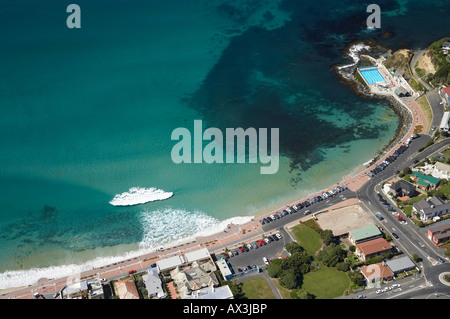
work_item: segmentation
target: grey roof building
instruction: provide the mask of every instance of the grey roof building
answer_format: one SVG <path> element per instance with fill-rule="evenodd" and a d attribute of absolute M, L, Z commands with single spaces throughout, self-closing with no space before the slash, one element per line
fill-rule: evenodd
<path fill-rule="evenodd" d="M 417 193 L 416 189 L 414 185 L 402 179 L 398 180 L 398 181 L 391 185 L 391 190 L 395 196 L 403 196 L 414 197 Z"/>
<path fill-rule="evenodd" d="M 433 196 L 433 197 L 425 199 L 413 204 L 413 210 L 420 214 L 421 220 L 426 221 L 433 219 L 434 217 L 444 215 L 450 213 L 450 202 L 446 202 L 438 198 Z"/>
<path fill-rule="evenodd" d="M 165 297 L 165 294 L 162 287 L 162 283 L 160 277 L 159 277 L 157 268 L 152 268 L 148 269 L 148 274 L 142 276 L 149 297 L 156 297 L 161 298 Z"/>
<path fill-rule="evenodd" d="M 391 270 L 394 274 L 396 274 L 413 269 L 417 266 L 413 263 L 409 257 L 405 256 L 406 257 L 397 258 L 386 262 L 386 264 Z"/>

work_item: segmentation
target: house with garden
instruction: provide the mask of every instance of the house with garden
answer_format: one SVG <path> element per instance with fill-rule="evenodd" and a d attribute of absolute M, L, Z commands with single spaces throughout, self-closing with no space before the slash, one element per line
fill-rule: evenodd
<path fill-rule="evenodd" d="M 423 221 L 429 221 L 434 219 L 434 218 L 442 216 L 450 213 L 450 202 L 446 202 L 438 197 L 432 196 L 434 197 L 427 198 L 413 204 L 413 211 L 420 215 L 420 219 Z"/>
<path fill-rule="evenodd" d="M 410 176 L 413 181 L 415 182 L 418 187 L 426 191 L 432 190 L 436 189 L 439 185 L 440 183 L 440 179 L 432 176 L 430 175 L 426 175 L 420 172 L 413 172 Z"/>

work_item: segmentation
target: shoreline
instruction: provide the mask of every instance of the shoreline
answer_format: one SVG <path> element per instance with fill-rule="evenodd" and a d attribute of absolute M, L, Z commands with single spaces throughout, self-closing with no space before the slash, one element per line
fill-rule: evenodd
<path fill-rule="evenodd" d="M 105 278 L 113 273 L 126 274 L 128 269 L 147 267 L 159 260 L 172 255 L 177 252 L 181 253 L 206 247 L 212 253 L 224 248 L 220 247 L 251 237 L 259 236 L 264 232 L 258 220 L 264 216 L 268 216 L 287 207 L 321 194 L 324 190 L 320 190 L 277 209 L 260 210 L 252 216 L 246 216 L 252 220 L 241 224 L 229 224 L 223 229 L 215 232 L 211 230 L 212 235 L 202 236 L 181 240 L 169 247 L 162 250 L 143 252 L 138 251 L 130 252 L 126 255 L 113 257 L 121 260 L 108 265 L 97 267 L 79 274 L 80 278 L 92 277 L 97 275 Z M 341 82 L 347 85 L 356 93 L 365 98 L 383 100 L 387 102 L 399 118 L 399 125 L 392 139 L 371 161 L 357 166 L 347 175 L 342 177 L 341 181 L 328 188 L 345 185 L 354 192 L 370 179 L 365 174 L 373 164 L 390 153 L 393 147 L 405 139 L 413 127 L 414 121 L 411 111 L 406 104 L 402 104 L 391 96 L 384 96 L 371 93 L 354 78 L 347 78 L 340 73 L 342 65 L 337 65 L 332 68 Z M 53 291 L 59 291 L 66 283 L 66 277 L 51 279 L 41 278 L 37 282 L 26 287 L 13 287 L 0 289 L 1 298 L 15 294 L 14 298 L 32 295 L 33 291 L 44 291 L 53 287 Z M 22 296 L 16 294 L 21 290 L 29 290 L 28 294 L 24 292 Z M 308 215 L 300 216 L 296 222 L 304 218 L 312 218 Z M 347 49 L 348 51 L 355 43 L 351 43 Z M 358 63 L 353 66 L 357 67 Z M 355 42 L 362 43 L 362 41 Z"/>

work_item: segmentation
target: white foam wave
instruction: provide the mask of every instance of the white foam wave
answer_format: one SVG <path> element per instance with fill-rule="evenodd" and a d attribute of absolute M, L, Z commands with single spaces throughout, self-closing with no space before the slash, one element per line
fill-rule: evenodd
<path fill-rule="evenodd" d="M 370 46 L 362 44 L 362 43 L 352 45 L 349 49 L 349 51 L 348 55 L 353 59 L 353 63 L 345 65 L 338 67 L 339 70 L 350 67 L 354 66 L 358 63 L 360 59 L 359 56 L 361 51 L 366 50 L 370 50 Z"/>
<path fill-rule="evenodd" d="M 160 247 L 168 247 L 176 245 L 180 243 L 192 240 L 200 236 L 209 236 L 222 231 L 226 229 L 229 224 L 240 225 L 250 221 L 254 216 L 244 216 L 231 218 L 221 221 L 202 212 L 197 211 L 191 212 L 185 210 L 171 209 L 166 209 L 159 211 L 147 211 L 140 214 L 141 222 L 143 229 L 143 237 L 139 245 L 139 250 L 132 251 L 125 253 L 121 256 L 99 257 L 81 264 L 71 264 L 41 268 L 35 268 L 27 270 L 9 270 L 0 274 L 0 289 L 7 289 L 13 287 L 19 287 L 31 285 L 37 283 L 40 278 L 57 279 L 75 275 L 90 270 L 122 261 L 149 253 Z"/>
<path fill-rule="evenodd" d="M 139 246 L 144 249 L 155 249 L 159 247 L 165 247 L 194 239 L 196 237 L 209 236 L 222 231 L 226 229 L 229 224 L 241 225 L 252 220 L 253 216 L 247 216 L 235 217 L 221 221 L 202 212 L 197 211 L 193 212 L 182 210 L 164 209 L 163 211 L 141 212 L 142 223 L 144 228 L 144 237 Z"/>
<path fill-rule="evenodd" d="M 115 206 L 131 206 L 159 200 L 164 200 L 169 198 L 173 196 L 173 192 L 166 192 L 162 190 L 155 188 L 147 188 L 133 187 L 127 192 L 121 194 L 117 194 L 109 203 Z"/>

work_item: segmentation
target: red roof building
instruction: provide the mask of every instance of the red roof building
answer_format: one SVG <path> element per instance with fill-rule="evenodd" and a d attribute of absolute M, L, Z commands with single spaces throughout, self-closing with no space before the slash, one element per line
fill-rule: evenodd
<path fill-rule="evenodd" d="M 372 240 L 358 244 L 356 246 L 356 252 L 355 250 L 356 255 L 360 257 L 363 261 L 366 261 L 368 257 L 369 258 L 377 256 L 381 256 L 388 252 L 390 252 L 392 248 L 391 244 L 388 242 L 383 238 L 378 238 L 373 240 Z"/>

